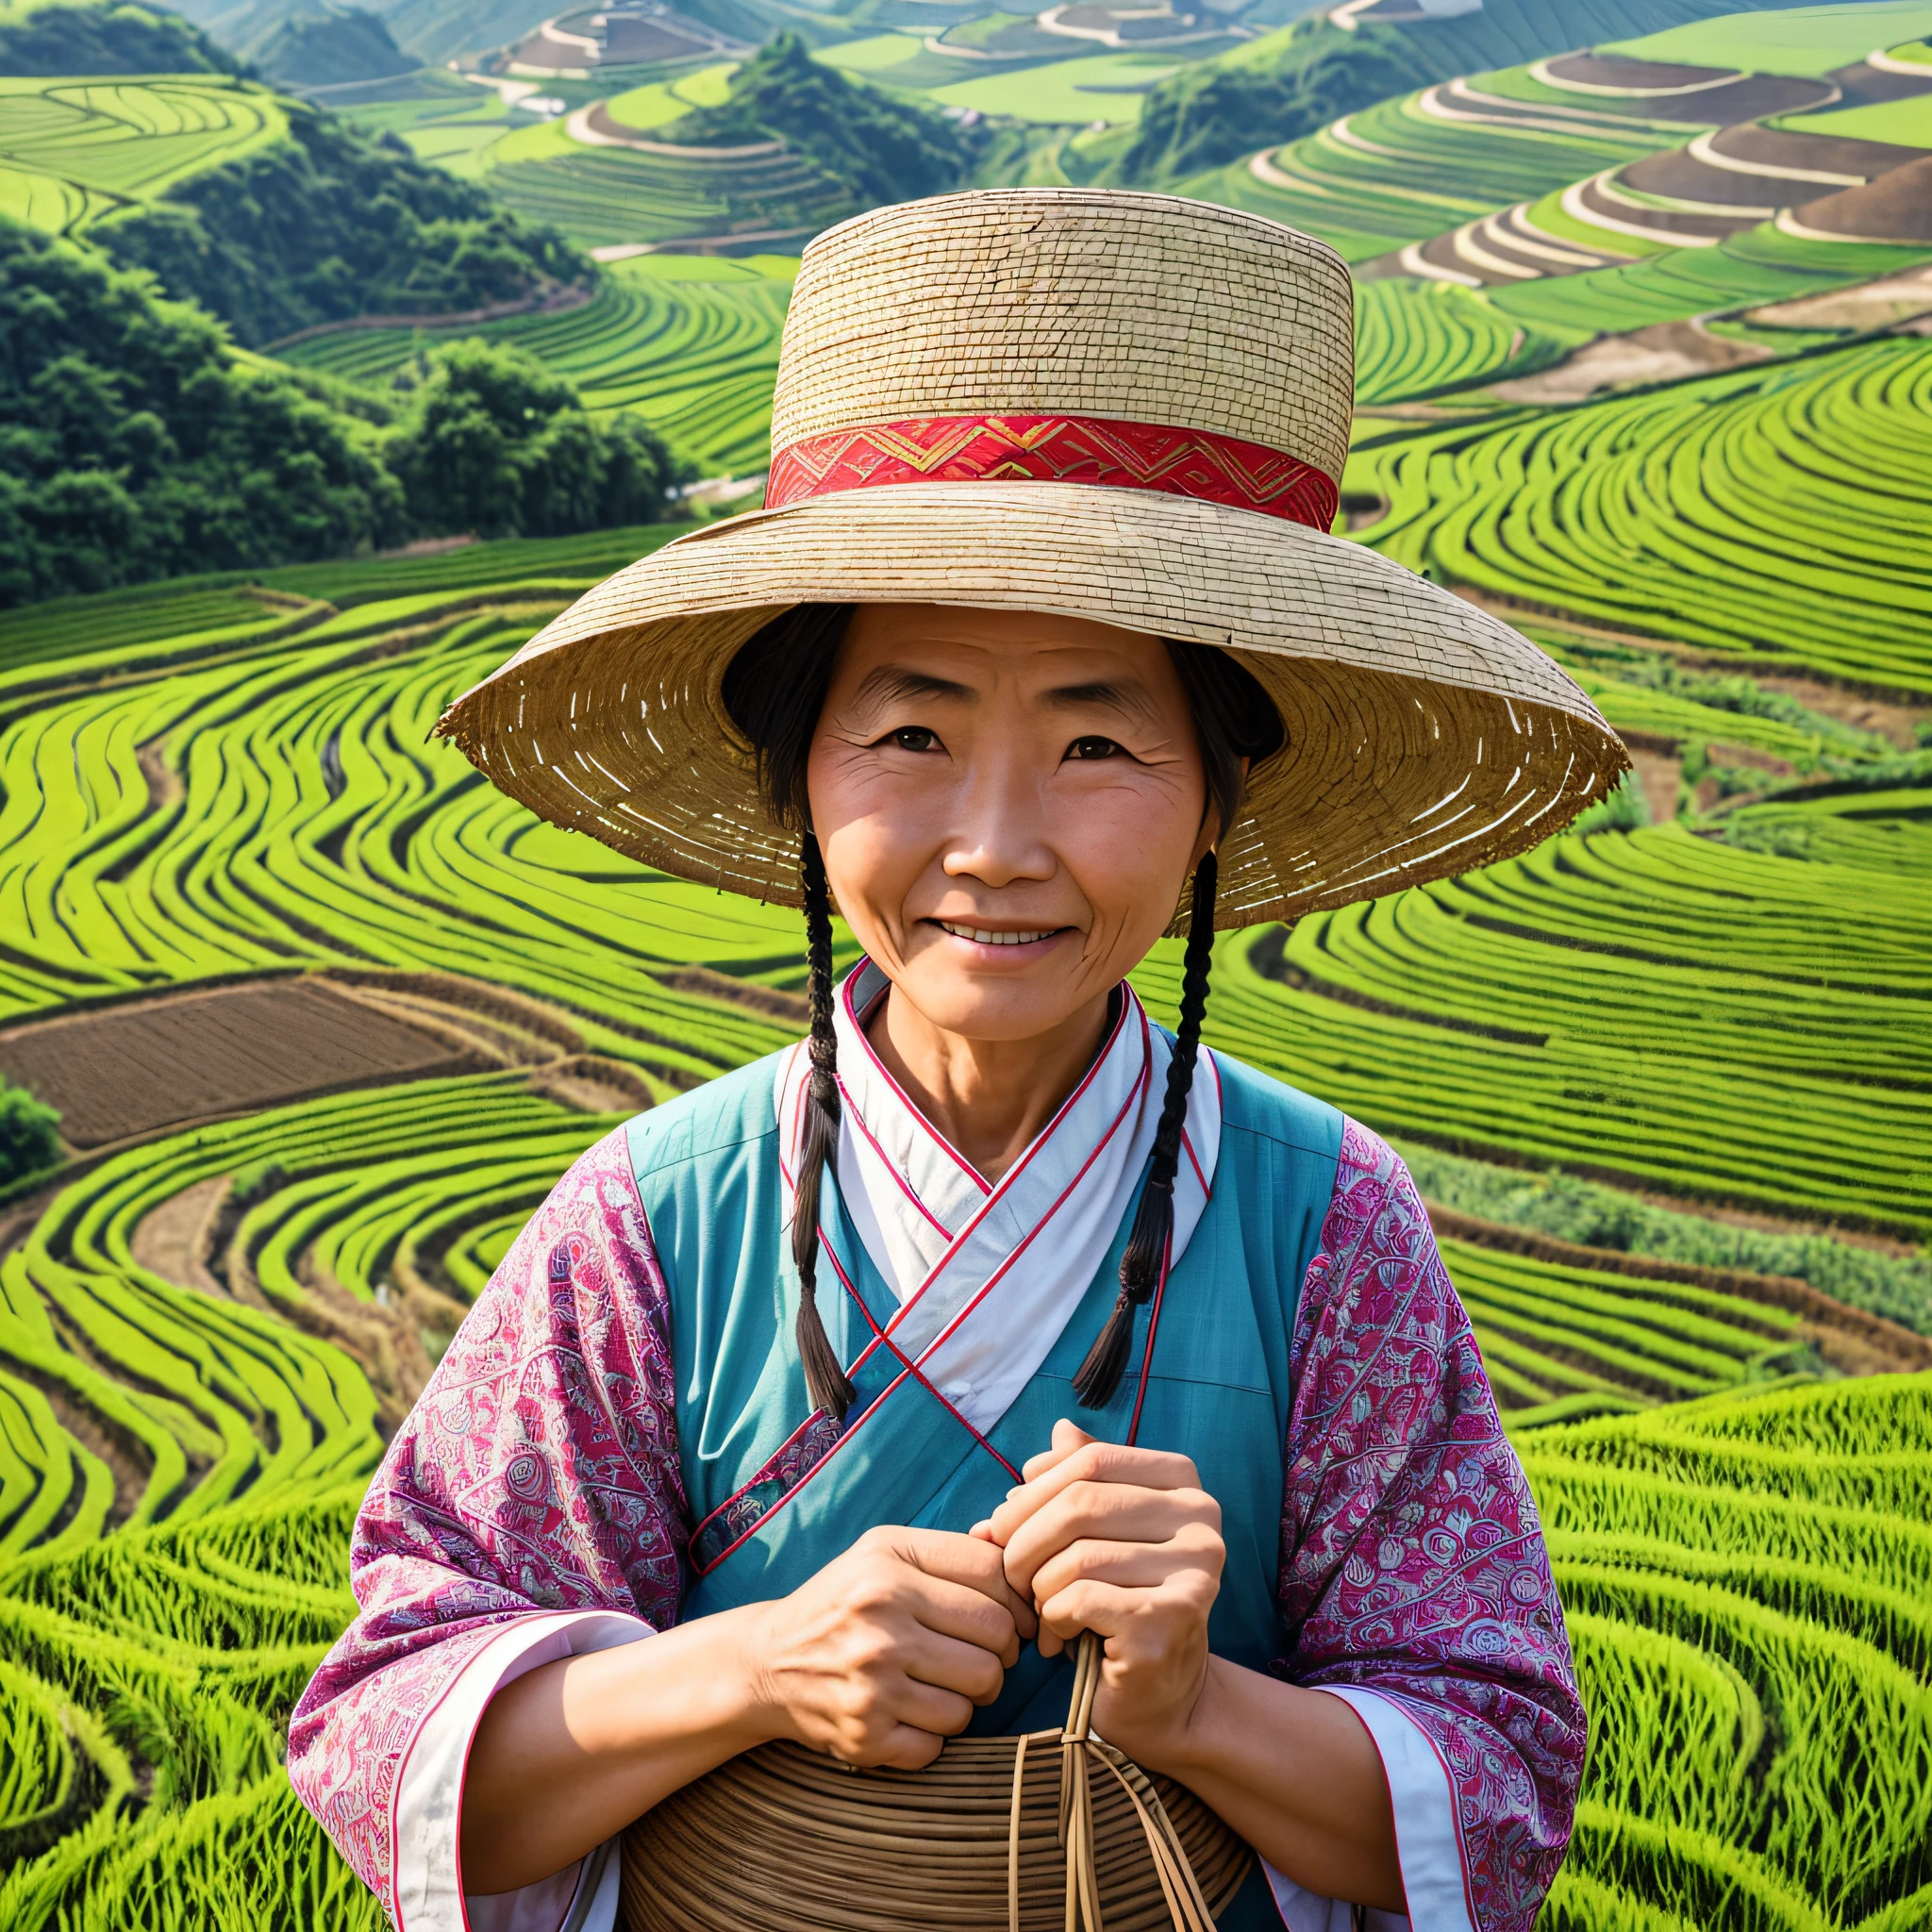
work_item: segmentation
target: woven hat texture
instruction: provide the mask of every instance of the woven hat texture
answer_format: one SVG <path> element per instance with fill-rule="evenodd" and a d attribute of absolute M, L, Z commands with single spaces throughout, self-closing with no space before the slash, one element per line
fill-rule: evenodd
<path fill-rule="evenodd" d="M 723 708 L 720 683 L 733 653 L 777 612 L 805 602 L 923 602 L 1064 614 L 1238 652 L 1281 709 L 1289 748 L 1257 773 L 1241 819 L 1222 840 L 1218 924 L 1289 917 L 1489 863 L 1538 842 L 1610 788 L 1628 761 L 1581 689 L 1521 634 L 1379 555 L 1326 533 L 1346 446 L 1352 386 L 1352 306 L 1346 269 L 1325 245 L 1262 219 L 1172 197 L 1048 189 L 980 192 L 878 209 L 824 233 L 806 252 L 781 346 L 768 508 L 696 529 L 595 587 L 449 709 L 440 726 L 493 782 L 541 813 L 669 873 L 796 905 L 796 837 L 771 826 L 758 803 L 750 755 Z"/>

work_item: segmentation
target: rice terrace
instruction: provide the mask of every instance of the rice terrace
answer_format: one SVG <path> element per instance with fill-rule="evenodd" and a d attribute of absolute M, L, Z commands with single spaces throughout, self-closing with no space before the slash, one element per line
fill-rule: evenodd
<path fill-rule="evenodd" d="M 1587 1774 L 1541 1932 L 1932 1932 L 1932 0 L 1835 0 L 1740 10 L 1728 0 L 1091 0 L 1014 14 L 987 0 L 675 0 L 547 13 L 541 0 L 0 0 L 0 1928 L 120 1932 L 380 1927 L 384 1913 L 295 1797 L 285 1769 L 291 1709 L 350 1616 L 349 1525 L 391 1438 L 522 1227 L 574 1159 L 622 1123 L 801 1038 L 810 982 L 797 914 L 661 874 L 530 814 L 432 731 L 445 708 L 603 577 L 762 501 L 780 340 L 805 245 L 849 215 L 968 187 L 1149 190 L 1266 216 L 1329 243 L 1354 277 L 1357 408 L 1334 528 L 1524 632 L 1573 676 L 1628 746 L 1632 773 L 1565 831 L 1500 864 L 1216 938 L 1205 1040 L 1385 1135 L 1413 1172 L 1542 1521 L 1591 1723 Z M 1163 939 L 1133 983 L 1163 1024 L 1181 1010 L 1184 941 Z"/>

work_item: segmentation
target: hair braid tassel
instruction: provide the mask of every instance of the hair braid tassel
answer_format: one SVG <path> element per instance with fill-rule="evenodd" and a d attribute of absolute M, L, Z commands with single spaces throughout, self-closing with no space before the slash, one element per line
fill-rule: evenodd
<path fill-rule="evenodd" d="M 841 1424 L 856 1394 L 826 1335 L 816 1299 L 822 1178 L 828 1164 L 835 1174 L 841 1121 L 833 1017 L 833 954 L 829 888 L 819 841 L 808 830 L 802 839 L 801 874 L 808 941 L 810 1025 L 808 1049 L 811 1070 L 806 1103 L 803 1140 L 791 1232 L 793 1257 L 800 1282 L 800 1302 L 794 1331 L 811 1403 Z"/>
<path fill-rule="evenodd" d="M 1174 1185 L 1209 983 L 1218 866 L 1212 851 L 1201 857 L 1194 874 L 1177 1037 L 1170 1062 L 1162 1108 L 1155 1138 L 1150 1169 L 1120 1267 L 1120 1291 L 1110 1316 L 1074 1376 L 1074 1387 L 1081 1407 L 1105 1407 L 1119 1387 L 1129 1356 L 1137 1310 L 1149 1300 L 1161 1276 L 1173 1229 Z"/>

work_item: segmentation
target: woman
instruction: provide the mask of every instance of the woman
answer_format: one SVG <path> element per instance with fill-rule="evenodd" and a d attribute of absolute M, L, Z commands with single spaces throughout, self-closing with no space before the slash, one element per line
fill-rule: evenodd
<path fill-rule="evenodd" d="M 926 1766 L 961 1731 L 1014 1735 L 1061 1721 L 1072 1638 L 1106 1640 L 1094 1729 L 1146 1769 L 1189 1787 L 1258 1854 L 1221 1926 L 1527 1928 L 1562 1855 L 1583 1757 L 1584 1721 L 1534 1509 L 1411 1182 L 1386 1145 L 1328 1108 L 1199 1046 L 1214 928 L 1292 915 L 1492 860 L 1544 838 L 1617 778 L 1623 751 L 1580 691 L 1517 634 L 1374 555 L 1328 537 L 1349 424 L 1351 306 L 1346 272 L 1324 246 L 1254 217 L 1156 196 L 1024 190 L 948 197 L 860 216 L 807 251 L 783 344 L 767 509 L 693 533 L 597 588 L 451 710 L 442 726 L 492 780 L 540 811 L 673 873 L 804 905 L 811 965 L 809 1041 L 635 1119 L 576 1163 L 508 1255 L 390 1452 L 358 1522 L 358 1616 L 311 1683 L 290 1730 L 295 1786 L 404 1930 L 612 1925 L 621 1828 L 748 1749 L 787 1738 L 857 1765 Z M 1189 934 L 1178 1036 L 1150 1026 L 1124 977 L 1166 928 Z M 832 907 L 865 954 L 834 988 Z"/>

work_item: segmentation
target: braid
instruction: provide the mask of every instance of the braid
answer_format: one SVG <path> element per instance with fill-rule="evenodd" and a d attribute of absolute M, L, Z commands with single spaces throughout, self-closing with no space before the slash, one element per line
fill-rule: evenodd
<path fill-rule="evenodd" d="M 1136 1311 L 1149 1300 L 1162 1274 L 1173 1227 L 1174 1185 L 1209 983 L 1218 864 L 1212 850 L 1199 859 L 1194 874 L 1180 1008 L 1180 1024 L 1170 1064 L 1148 1175 L 1120 1267 L 1120 1291 L 1111 1314 L 1073 1380 L 1081 1407 L 1104 1408 L 1118 1390 L 1129 1356 Z"/>
<path fill-rule="evenodd" d="M 816 1291 L 822 1178 L 828 1164 L 835 1174 L 841 1115 L 836 1068 L 836 1037 L 833 1022 L 833 962 L 831 917 L 828 882 L 818 840 L 808 830 L 801 841 L 801 874 L 808 943 L 811 1073 L 806 1105 L 803 1142 L 792 1224 L 792 1251 L 801 1289 L 795 1333 L 811 1403 L 841 1424 L 856 1393 L 829 1342 L 817 1305 Z"/>

